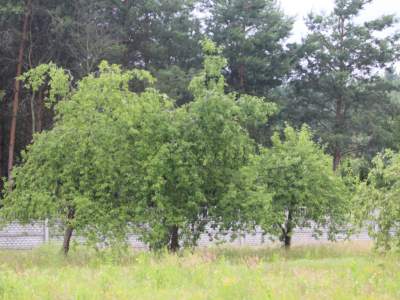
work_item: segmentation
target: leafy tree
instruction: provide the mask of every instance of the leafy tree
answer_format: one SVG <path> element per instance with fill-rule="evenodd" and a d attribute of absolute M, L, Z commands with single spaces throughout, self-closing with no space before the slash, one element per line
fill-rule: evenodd
<path fill-rule="evenodd" d="M 17 79 L 24 81 L 25 87 L 31 90 L 32 95 L 30 101 L 31 110 L 32 130 L 32 134 L 37 133 L 37 127 L 35 107 L 35 95 L 40 91 L 43 86 L 47 84 L 46 81 L 47 77 L 49 77 L 48 81 L 48 85 L 52 87 L 46 99 L 48 107 L 54 105 L 59 98 L 64 98 L 68 94 L 70 87 L 70 75 L 66 73 L 63 69 L 58 67 L 52 63 L 47 64 L 42 64 L 37 67 L 26 72 Z M 38 130 L 39 132 L 42 130 Z"/>
<path fill-rule="evenodd" d="M 285 15 L 278 6 L 275 0 L 236 0 L 232 1 L 206 0 L 203 4 L 209 15 L 206 24 L 206 29 L 212 39 L 218 44 L 224 47 L 223 54 L 228 60 L 227 80 L 230 89 L 238 92 L 261 96 L 266 96 L 271 89 L 280 85 L 285 77 L 293 67 L 296 56 L 291 54 L 291 50 L 286 49 L 284 45 L 292 30 L 293 20 Z"/>
<path fill-rule="evenodd" d="M 370 236 L 374 237 L 377 247 L 386 250 L 393 248 L 400 249 L 400 204 L 399 200 L 400 192 L 400 183 L 398 175 L 400 171 L 400 154 L 388 150 L 383 153 L 378 154 L 373 160 L 373 167 L 370 172 L 366 181 L 361 183 L 356 199 L 358 220 L 362 226 L 368 226 Z"/>
<path fill-rule="evenodd" d="M 136 230 L 152 249 L 167 247 L 174 252 L 182 245 L 195 245 L 201 233 L 207 230 L 206 225 L 210 224 L 221 230 L 255 225 L 254 216 L 267 209 L 266 196 L 260 197 L 261 190 L 250 186 L 252 173 L 244 171 L 256 149 L 245 128 L 249 124 L 265 121 L 275 109 L 273 105 L 253 96 L 244 96 L 237 99 L 236 94 L 224 94 L 224 80 L 220 71 L 226 61 L 217 55 L 215 45 L 206 40 L 204 46 L 207 53 L 204 64 L 205 70 L 190 84 L 195 97 L 194 102 L 175 109 L 167 97 L 150 88 L 141 93 L 135 93 L 130 90 L 133 79 L 154 81 L 146 71 L 123 71 L 117 66 L 102 63 L 98 76 L 92 74 L 84 78 L 78 83 L 77 88 L 70 91 L 68 77 L 52 65 L 38 67 L 24 76 L 34 91 L 43 81 L 43 77 L 50 69 L 50 79 L 55 76 L 62 80 L 51 80 L 54 89 L 51 95 L 63 95 L 63 100 L 55 104 L 56 122 L 53 129 L 36 135 L 33 143 L 24 155 L 23 163 L 13 171 L 15 182 L 8 182 L 14 187 L 6 195 L 2 215 L 5 220 L 18 220 L 25 223 L 35 219 L 49 218 L 54 221 L 61 221 L 65 227 L 64 252 L 68 253 L 69 245 L 73 230 L 92 241 L 107 240 L 123 240 L 128 230 Z"/>
<path fill-rule="evenodd" d="M 73 231 L 88 238 L 92 241 L 106 240 L 110 241 L 124 239 L 128 222 L 134 220 L 132 205 L 134 204 L 141 182 L 137 176 L 142 176 L 136 172 L 137 159 L 134 145 L 141 137 L 139 129 L 146 124 L 145 119 L 154 124 L 160 117 L 158 111 L 171 106 L 164 96 L 151 89 L 147 90 L 140 94 L 130 92 L 129 83 L 133 78 L 153 80 L 147 72 L 134 70 L 122 72 L 120 68 L 103 63 L 98 76 L 90 75 L 81 80 L 76 89 L 69 91 L 69 82 L 66 77 L 59 73 L 52 85 L 52 93 L 65 95 L 63 100 L 56 104 L 57 121 L 52 129 L 36 135 L 32 144 L 23 155 L 23 163 L 13 170 L 15 181 L 7 183 L 14 188 L 7 192 L 3 203 L 2 216 L 5 221 L 17 220 L 23 223 L 46 218 L 54 222 L 61 222 L 65 229 L 64 244 L 64 253 L 68 252 Z M 25 75 L 34 87 L 41 81 L 40 76 L 45 74 L 43 70 L 55 68 L 41 66 Z"/>
<path fill-rule="evenodd" d="M 255 166 L 259 175 L 258 184 L 264 185 L 268 191 L 272 193 L 271 218 L 273 223 L 268 222 L 262 226 L 266 232 L 279 238 L 286 247 L 290 247 L 293 229 L 297 227 L 306 227 L 313 228 L 316 235 L 320 234 L 321 227 L 328 227 L 331 240 L 339 230 L 341 225 L 345 224 L 349 200 L 345 186 L 340 177 L 332 171 L 330 156 L 324 153 L 323 148 L 312 140 L 312 135 L 308 127 L 304 126 L 298 132 L 288 125 L 284 131 L 284 139 L 282 140 L 277 132 L 272 138 L 272 148 L 262 150 L 261 156 L 256 158 Z"/>
<path fill-rule="evenodd" d="M 54 112 L 43 105 L 49 88 L 45 83 L 34 95 L 26 90 L 15 94 L 18 100 L 12 108 L 11 102 L 14 92 L 15 78 L 25 70 L 51 62 L 70 71 L 74 81 L 78 81 L 89 73 L 95 71 L 100 61 L 105 60 L 123 65 L 129 68 L 140 66 L 149 70 L 161 79 L 156 83 L 159 90 L 179 99 L 179 103 L 184 103 L 191 99 L 187 86 L 192 76 L 201 64 L 198 44 L 200 23 L 192 13 L 194 2 L 190 0 L 152 1 L 80 0 L 65 1 L 61 0 L 35 0 L 31 1 L 17 0 L 0 0 L 0 37 L 2 41 L 0 49 L 0 87 L 5 90 L 6 96 L 1 108 L 1 124 L 0 129 L 3 142 L 2 153 L 0 157 L 0 168 L 7 176 L 7 160 L 18 163 L 21 159 L 19 154 L 31 141 L 33 132 L 52 127 Z M 18 55 L 22 44 L 24 49 L 21 60 Z M 143 84 L 134 86 L 139 90 L 143 90 Z M 21 67 L 21 72 L 16 73 L 17 64 Z M 13 155 L 7 155 L 6 150 L 10 148 Z M 24 18 L 28 21 L 25 30 L 23 24 Z M 37 119 L 34 127 L 32 119 Z"/>
<path fill-rule="evenodd" d="M 235 94 L 228 94 L 224 92 L 225 83 L 221 71 L 226 62 L 218 54 L 218 50 L 212 42 L 207 40 L 202 44 L 205 52 L 204 69 L 192 82 L 190 87 L 194 95 L 194 101 L 177 109 L 170 123 L 171 131 L 157 152 L 144 164 L 148 173 L 145 178 L 150 182 L 144 185 L 150 187 L 147 193 L 153 196 L 152 200 L 137 204 L 142 208 L 143 221 L 150 226 L 144 229 L 143 236 L 153 249 L 167 246 L 171 251 L 176 251 L 181 245 L 194 246 L 201 233 L 208 231 L 206 225 L 219 230 L 242 228 L 255 225 L 255 217 L 262 212 L 267 215 L 267 203 L 263 200 L 269 195 L 260 196 L 260 191 L 251 186 L 252 173 L 247 169 L 247 177 L 243 175 L 255 150 L 255 143 L 249 136 L 246 128 L 248 124 L 265 122 L 268 116 L 275 110 L 275 106 L 258 98 L 250 96 L 243 96 L 238 99 Z"/>
<path fill-rule="evenodd" d="M 368 149 L 379 145 L 379 137 L 387 130 L 386 117 L 393 108 L 393 104 L 390 100 L 390 91 L 396 88 L 389 82 L 384 80 L 379 73 L 382 69 L 390 70 L 399 57 L 400 53 L 399 43 L 400 35 L 386 33 L 397 23 L 394 15 L 383 16 L 377 19 L 360 24 L 357 20 L 358 15 L 371 0 L 336 0 L 333 12 L 326 16 L 310 14 L 306 24 L 310 32 L 303 42 L 299 55 L 302 57 L 298 66 L 298 71 L 294 81 L 294 93 L 289 98 L 287 109 L 290 113 L 290 118 L 300 123 L 308 123 L 329 146 L 329 150 L 334 156 L 333 167 L 337 168 L 343 156 L 352 153 L 363 154 L 368 153 Z"/>

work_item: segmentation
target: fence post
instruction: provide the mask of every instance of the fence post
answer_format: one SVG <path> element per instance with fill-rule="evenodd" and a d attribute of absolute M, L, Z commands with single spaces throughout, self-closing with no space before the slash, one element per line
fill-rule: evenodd
<path fill-rule="evenodd" d="M 49 241 L 49 234 L 48 219 L 46 218 L 44 222 L 44 243 L 48 243 Z"/>

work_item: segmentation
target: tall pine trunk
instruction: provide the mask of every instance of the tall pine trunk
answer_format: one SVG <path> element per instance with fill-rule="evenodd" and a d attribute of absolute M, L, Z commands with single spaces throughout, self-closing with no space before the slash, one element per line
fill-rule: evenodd
<path fill-rule="evenodd" d="M 240 90 L 242 91 L 244 90 L 245 80 L 245 68 L 244 63 L 241 63 L 239 67 L 239 82 Z"/>
<path fill-rule="evenodd" d="M 27 38 L 28 25 L 32 10 L 32 0 L 27 0 L 26 5 L 26 9 L 23 21 L 22 34 L 18 56 L 16 75 L 14 86 L 14 93 L 12 105 L 12 116 L 10 130 L 9 150 L 8 163 L 8 175 L 11 179 L 11 172 L 13 167 L 14 161 L 14 156 L 16 135 L 17 115 L 19 106 L 20 90 L 20 80 L 17 78 L 21 75 L 24 62 L 25 45 Z"/>
<path fill-rule="evenodd" d="M 336 171 L 339 166 L 341 162 L 342 156 L 342 141 L 337 139 L 339 134 L 339 136 L 343 133 L 345 120 L 344 119 L 344 108 L 345 104 L 344 99 L 342 94 L 336 99 L 335 108 L 335 144 L 333 162 L 333 170 Z M 339 20 L 339 25 L 338 29 L 340 37 L 340 42 L 339 46 L 341 52 L 344 48 L 345 30 L 345 19 L 341 16 Z M 346 71 L 346 66 L 344 62 L 340 61 L 340 71 Z M 344 90 L 344 85 L 342 85 L 342 86 Z"/>
<path fill-rule="evenodd" d="M 43 89 L 39 89 L 37 101 L 37 123 L 36 128 L 37 132 L 41 132 L 43 128 L 43 122 L 44 110 L 43 93 Z"/>
<path fill-rule="evenodd" d="M 35 92 L 32 92 L 31 98 L 30 101 L 31 114 L 32 134 L 32 139 L 36 131 L 36 121 L 35 104 Z"/>
<path fill-rule="evenodd" d="M 4 137 L 3 133 L 4 125 L 4 109 L 6 108 L 5 101 L 5 97 L 2 99 L 0 99 L 1 103 L 0 116 L 0 193 L 2 189 L 2 183 L 1 179 L 3 176 L 3 143 Z"/>
<path fill-rule="evenodd" d="M 336 112 L 335 119 L 335 134 L 337 135 L 343 133 L 344 125 L 344 102 L 342 97 L 339 97 L 336 101 L 335 114 Z M 333 166 L 333 170 L 337 170 L 340 164 L 342 157 L 342 151 L 341 142 L 336 135 L 336 139 L 334 149 Z"/>
<path fill-rule="evenodd" d="M 336 146 L 334 154 L 333 163 L 333 169 L 335 172 L 338 168 L 340 164 L 342 155 L 341 154 L 341 150 L 339 146 Z"/>

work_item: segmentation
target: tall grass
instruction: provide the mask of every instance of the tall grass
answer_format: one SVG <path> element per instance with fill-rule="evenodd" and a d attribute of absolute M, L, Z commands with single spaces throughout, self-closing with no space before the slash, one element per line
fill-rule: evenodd
<path fill-rule="evenodd" d="M 73 249 L 69 257 L 64 258 L 56 247 L 48 246 L 30 251 L 0 251 L 0 299 L 166 299 L 400 299 L 400 256 L 396 254 L 381 255 L 372 251 L 370 245 L 349 243 L 342 244 L 304 247 L 296 247 L 289 251 L 276 248 L 209 248 L 172 255 L 165 253 L 154 254 L 145 252 L 135 252 L 121 253 L 113 251 L 98 252 L 82 248 Z"/>

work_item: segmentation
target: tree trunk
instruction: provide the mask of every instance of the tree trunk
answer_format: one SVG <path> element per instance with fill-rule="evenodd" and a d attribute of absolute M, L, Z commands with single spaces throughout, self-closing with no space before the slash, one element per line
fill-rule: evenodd
<path fill-rule="evenodd" d="M 0 117 L 0 193 L 2 189 L 2 183 L 1 179 L 3 175 L 3 138 L 4 140 L 3 132 L 4 126 L 3 128 L 4 120 L 4 115 L 3 113 L 6 106 L 5 105 L 5 97 L 2 99 L 0 99 L 1 104 Z"/>
<path fill-rule="evenodd" d="M 282 231 L 281 240 L 283 243 L 285 249 L 289 249 L 291 245 L 292 234 L 293 232 L 292 215 L 292 211 L 290 210 L 289 209 L 286 222 L 284 226 L 282 226 Z"/>
<path fill-rule="evenodd" d="M 339 146 L 336 146 L 336 147 L 333 160 L 333 170 L 336 171 L 340 164 L 341 160 L 341 150 Z"/>
<path fill-rule="evenodd" d="M 343 94 L 337 97 L 335 105 L 335 135 L 335 139 L 336 139 L 335 143 L 333 163 L 333 170 L 336 171 L 341 163 L 342 155 L 342 141 L 338 140 L 338 134 L 342 134 L 344 131 L 345 120 L 344 117 L 345 103 L 344 99 Z M 345 19 L 342 15 L 339 19 L 338 30 L 340 37 L 340 41 L 339 46 L 341 52 L 344 48 L 345 28 Z M 340 62 L 340 71 L 346 71 L 346 66 L 342 59 Z M 345 86 L 344 83 L 342 86 L 343 91 Z"/>
<path fill-rule="evenodd" d="M 239 81 L 240 89 L 243 90 L 244 90 L 245 78 L 245 67 L 243 63 L 241 63 L 239 67 Z"/>
<path fill-rule="evenodd" d="M 71 238 L 72 236 L 73 231 L 73 227 L 69 225 L 68 225 L 65 232 L 64 236 L 63 245 L 63 252 L 65 256 L 67 256 L 69 251 Z"/>
<path fill-rule="evenodd" d="M 174 225 L 170 227 L 169 233 L 170 239 L 168 247 L 170 252 L 177 252 L 179 249 L 179 237 L 178 233 L 179 229 L 177 225 Z"/>
<path fill-rule="evenodd" d="M 291 233 L 286 233 L 284 239 L 284 245 L 285 249 L 289 249 L 291 245 L 291 237 L 292 239 L 291 234 L 293 233 L 289 232 Z"/>
<path fill-rule="evenodd" d="M 8 164 L 8 175 L 11 179 L 11 172 L 13 167 L 14 161 L 14 154 L 16 134 L 16 129 L 17 115 L 19 106 L 20 90 L 20 81 L 18 78 L 21 74 L 24 61 L 25 43 L 27 39 L 28 24 L 32 9 L 31 4 L 31 0 L 27 0 L 26 5 L 26 11 L 24 17 L 23 23 L 22 34 L 18 56 L 18 60 L 14 88 L 14 92 L 12 108 L 12 115 L 10 131 L 9 151 Z"/>
<path fill-rule="evenodd" d="M 69 251 L 71 238 L 72 236 L 73 231 L 73 227 L 70 223 L 70 221 L 72 221 L 74 217 L 75 210 L 71 208 L 69 208 L 67 217 L 67 221 L 68 223 L 65 231 L 63 243 L 63 252 L 65 256 L 67 256 Z"/>
<path fill-rule="evenodd" d="M 36 131 L 36 123 L 35 106 L 35 94 L 33 91 L 31 96 L 30 103 L 31 112 L 32 130 L 32 139 Z"/>
<path fill-rule="evenodd" d="M 344 117 L 343 113 L 344 109 L 344 102 L 342 97 L 339 97 L 336 101 L 335 114 L 336 112 L 335 119 L 335 130 L 336 138 L 334 151 L 333 166 L 333 170 L 337 170 L 340 164 L 342 156 L 341 141 L 337 140 L 338 139 L 337 135 L 343 133 L 344 125 Z"/>
<path fill-rule="evenodd" d="M 43 90 L 39 88 L 37 106 L 38 111 L 37 114 L 37 127 L 36 125 L 37 132 L 41 132 L 43 128 L 43 121 L 44 109 L 43 94 Z"/>

